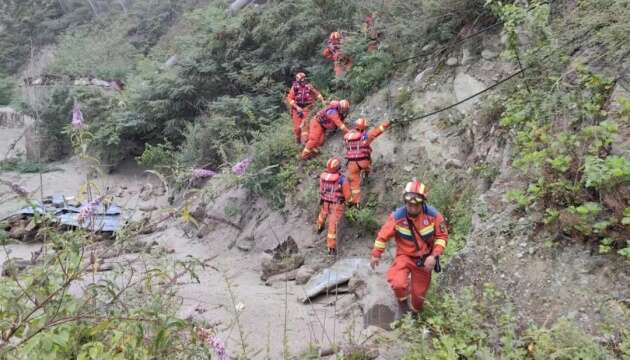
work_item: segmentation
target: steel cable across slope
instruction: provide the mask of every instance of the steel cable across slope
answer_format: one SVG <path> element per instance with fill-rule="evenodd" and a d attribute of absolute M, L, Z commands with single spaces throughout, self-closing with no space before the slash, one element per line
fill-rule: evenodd
<path fill-rule="evenodd" d="M 498 81 L 488 87 L 457 102 L 431 112 L 422 114 L 418 116 L 409 118 L 404 121 L 396 122 L 395 121 L 394 125 L 399 125 L 405 124 L 425 118 L 429 117 L 448 110 L 453 108 L 481 95 L 491 90 L 523 73 L 527 70 L 536 67 L 536 65 L 528 65 L 530 66 L 523 67 L 519 70 L 511 74 L 505 78 Z M 589 30 L 579 35 L 568 41 L 561 46 L 566 46 L 571 44 L 590 32 Z M 554 54 L 548 54 L 540 59 L 540 61 L 543 61 L 550 57 L 550 56 Z"/>

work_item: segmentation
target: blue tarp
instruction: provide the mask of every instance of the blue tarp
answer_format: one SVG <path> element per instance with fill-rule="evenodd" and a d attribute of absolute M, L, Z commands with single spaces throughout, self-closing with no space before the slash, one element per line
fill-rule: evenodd
<path fill-rule="evenodd" d="M 120 207 L 113 204 L 106 208 L 101 204 L 93 216 L 79 225 L 78 216 L 81 208 L 66 205 L 61 207 L 48 206 L 38 202 L 31 207 L 26 207 L 17 211 L 14 215 L 32 216 L 36 213 L 42 214 L 47 213 L 53 216 L 58 220 L 60 224 L 75 227 L 83 228 L 91 231 L 104 232 L 114 232 L 120 228 L 122 224 L 122 211 Z"/>

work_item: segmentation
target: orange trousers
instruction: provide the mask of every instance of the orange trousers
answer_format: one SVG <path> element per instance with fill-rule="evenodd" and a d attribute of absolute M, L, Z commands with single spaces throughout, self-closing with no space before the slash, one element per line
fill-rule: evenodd
<path fill-rule="evenodd" d="M 327 247 L 327 248 L 332 249 L 336 249 L 336 242 L 337 230 L 339 223 L 343 216 L 344 210 L 344 203 L 337 203 L 323 202 L 320 206 L 320 211 L 318 216 L 317 223 L 318 228 L 323 228 L 323 227 L 328 219 Z"/>
<path fill-rule="evenodd" d="M 334 69 L 335 75 L 336 77 L 340 77 L 344 75 L 345 73 L 350 71 L 352 67 L 352 61 L 348 58 L 343 57 L 343 58 L 334 61 Z"/>
<path fill-rule="evenodd" d="M 305 145 L 305 148 L 302 153 L 302 159 L 305 160 L 318 153 L 318 148 L 324 144 L 326 129 L 320 123 L 316 118 L 312 118 L 309 125 L 309 130 L 307 134 L 308 139 Z"/>
<path fill-rule="evenodd" d="M 355 161 L 349 161 L 347 167 L 347 176 L 351 190 L 351 197 L 350 201 L 354 204 L 359 204 L 361 200 L 361 173 L 364 172 L 369 173 L 371 165 L 371 161 L 367 159 L 363 160 Z"/>
<path fill-rule="evenodd" d="M 293 124 L 293 132 L 297 141 L 302 144 L 306 143 L 308 136 L 308 132 L 306 128 L 308 125 L 308 116 L 313 106 L 307 106 L 303 108 L 302 117 L 295 108 L 291 107 L 291 116 Z"/>
<path fill-rule="evenodd" d="M 426 270 L 424 267 L 420 268 L 417 266 L 414 258 L 404 255 L 397 255 L 387 273 L 387 279 L 398 300 L 403 301 L 411 297 L 409 304 L 413 312 L 418 312 L 422 310 L 425 297 L 430 285 L 431 279 L 431 272 Z"/>

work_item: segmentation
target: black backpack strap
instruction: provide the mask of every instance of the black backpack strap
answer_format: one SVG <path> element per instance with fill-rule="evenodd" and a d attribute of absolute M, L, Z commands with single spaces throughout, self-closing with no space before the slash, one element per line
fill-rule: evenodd
<path fill-rule="evenodd" d="M 406 218 L 410 228 L 414 242 L 415 247 L 418 252 L 420 249 L 416 239 L 416 234 L 417 232 L 420 237 L 421 241 L 425 242 L 425 243 L 429 249 L 429 256 L 433 250 L 431 245 L 422 238 L 416 228 L 415 225 L 412 220 L 407 214 Z M 442 270 L 440 262 L 440 257 L 436 255 L 436 260 L 434 268 L 435 273 L 440 273 Z M 422 259 L 422 263 L 424 263 L 424 256 Z"/>

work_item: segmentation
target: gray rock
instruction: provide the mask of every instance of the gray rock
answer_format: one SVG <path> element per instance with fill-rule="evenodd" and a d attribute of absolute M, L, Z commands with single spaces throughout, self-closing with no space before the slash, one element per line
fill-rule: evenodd
<path fill-rule="evenodd" d="M 448 159 L 445 164 L 445 168 L 448 169 L 452 168 L 461 169 L 463 166 L 463 162 L 457 159 Z"/>
<path fill-rule="evenodd" d="M 414 82 L 416 86 L 420 86 L 432 72 L 434 68 L 430 67 L 421 72 L 415 77 Z"/>
<path fill-rule="evenodd" d="M 166 66 L 164 67 L 170 67 L 175 66 L 178 62 L 178 60 L 177 55 L 173 55 L 168 59 L 167 60 L 164 65 Z"/>
<path fill-rule="evenodd" d="M 492 51 L 488 49 L 484 49 L 481 53 L 481 55 L 484 59 L 489 60 L 496 58 L 498 55 L 497 53 Z"/>
<path fill-rule="evenodd" d="M 431 50 L 435 47 L 435 42 L 430 42 L 421 49 L 423 53 L 424 52 L 427 52 Z"/>
<path fill-rule="evenodd" d="M 148 206 L 143 206 L 139 207 L 139 210 L 145 212 L 149 212 L 156 211 L 158 209 L 157 206 L 153 205 L 146 205 Z"/>
<path fill-rule="evenodd" d="M 86 78 L 82 78 L 74 81 L 74 85 L 77 86 L 85 86 L 90 85 L 90 80 Z"/>
<path fill-rule="evenodd" d="M 312 268 L 308 266 L 303 266 L 298 269 L 296 273 L 295 280 L 297 285 L 301 285 L 306 284 L 315 272 L 316 271 Z"/>
<path fill-rule="evenodd" d="M 281 259 L 268 258 L 263 260 L 262 265 L 262 272 L 261 279 L 264 280 L 268 279 L 270 276 L 290 271 L 299 268 L 304 262 L 304 256 L 299 254 L 294 254 Z"/>
<path fill-rule="evenodd" d="M 306 285 L 305 296 L 301 298 L 301 302 L 306 302 L 310 299 L 328 291 L 342 284 L 347 283 L 360 268 L 366 269 L 370 266 L 368 260 L 363 258 L 347 258 L 345 259 L 341 259 L 329 268 L 324 269 L 313 277 L 310 280 Z"/>
<path fill-rule="evenodd" d="M 237 248 L 243 251 L 247 252 L 253 249 L 255 244 L 254 240 L 250 237 L 246 237 L 248 238 L 241 239 L 237 244 Z"/>
<path fill-rule="evenodd" d="M 467 65 L 472 63 L 475 57 L 473 53 L 470 48 L 466 47 L 462 49 L 462 65 Z"/>
<path fill-rule="evenodd" d="M 461 72 L 456 75 L 453 84 L 453 89 L 457 100 L 460 101 L 479 92 L 484 89 L 485 89 L 485 85 L 481 82 L 473 77 L 465 73 Z M 469 100 L 457 106 L 458 110 L 464 113 L 470 112 L 474 107 L 474 105 L 481 99 L 478 97 Z"/>
<path fill-rule="evenodd" d="M 454 66 L 458 65 L 458 59 L 454 57 L 450 57 L 446 62 L 446 65 L 450 66 Z"/>

